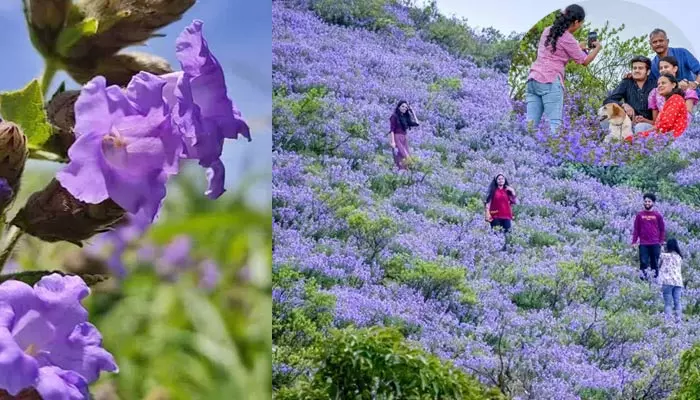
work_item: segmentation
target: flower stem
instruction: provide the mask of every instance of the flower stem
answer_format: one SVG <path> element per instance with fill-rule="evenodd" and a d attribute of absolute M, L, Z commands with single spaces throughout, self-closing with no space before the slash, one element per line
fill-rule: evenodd
<path fill-rule="evenodd" d="M 21 229 L 16 226 L 12 225 L 9 230 L 6 241 L 7 243 L 0 254 L 0 274 L 4 268 L 7 261 L 12 253 L 14 248 L 18 242 L 23 233 Z"/>
<path fill-rule="evenodd" d="M 57 63 L 47 58 L 46 62 L 44 72 L 43 72 L 41 85 L 43 95 L 46 96 L 54 77 L 58 70 L 58 66 Z"/>

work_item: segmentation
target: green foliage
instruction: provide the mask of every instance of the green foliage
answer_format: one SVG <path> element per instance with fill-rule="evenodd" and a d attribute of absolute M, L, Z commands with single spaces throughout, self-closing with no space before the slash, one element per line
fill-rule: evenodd
<path fill-rule="evenodd" d="M 347 215 L 347 221 L 350 235 L 352 236 L 362 244 L 363 248 L 367 249 L 367 260 L 371 263 L 384 248 L 388 245 L 390 241 L 398 231 L 398 227 L 394 221 L 390 218 L 385 216 L 380 216 L 376 218 L 372 218 L 366 213 L 359 210 L 355 210 Z"/>
<path fill-rule="evenodd" d="M 396 3 L 392 0 L 362 0 L 358 1 L 354 0 L 316 0 L 312 2 L 312 9 L 322 18 L 328 22 L 344 26 L 361 26 L 371 30 L 380 30 L 397 23 L 391 14 L 386 11 L 385 6 Z"/>
<path fill-rule="evenodd" d="M 557 313 L 573 302 L 586 303 L 595 303 L 603 299 L 607 288 L 615 276 L 608 270 L 611 266 L 621 264 L 622 260 L 616 255 L 597 254 L 588 252 L 583 254 L 580 260 L 558 263 L 555 275 L 546 274 L 542 275 L 529 275 L 525 281 L 524 289 L 513 296 L 514 303 L 524 309 L 539 309 L 548 308 Z"/>
<path fill-rule="evenodd" d="M 342 111 L 338 105 L 329 100 L 330 93 L 328 89 L 322 86 L 312 86 L 299 93 L 290 94 L 285 87 L 276 88 L 273 92 L 273 126 L 277 131 L 287 133 L 275 145 L 292 151 L 317 155 L 332 154 L 341 146 L 355 139 L 367 140 L 369 136 L 369 122 L 367 118 L 359 117 L 355 120 L 340 120 L 342 128 L 339 132 L 329 132 L 326 122 L 331 115 L 341 115 Z"/>
<path fill-rule="evenodd" d="M 697 343 L 689 349 L 683 352 L 682 352 L 679 370 L 681 383 L 679 388 L 672 397 L 673 400 L 694 400 L 700 398 L 700 344 Z"/>
<path fill-rule="evenodd" d="M 436 357 L 406 343 L 402 335 L 394 329 L 373 327 L 368 329 L 348 329 L 335 332 L 318 348 L 317 357 L 319 368 L 311 378 L 292 388 L 286 388 L 278 392 L 276 398 L 288 400 L 294 399 L 311 398 L 371 398 L 394 399 L 406 398 L 417 399 L 503 399 L 495 389 L 487 390 L 477 381 L 449 363 L 441 361 Z"/>
<path fill-rule="evenodd" d="M 4 92 L 0 93 L 0 113 L 5 120 L 11 121 L 19 125 L 22 129 L 27 138 L 29 147 L 34 148 L 38 148 L 48 139 L 51 134 L 51 127 L 48 121 L 44 106 L 42 89 L 39 81 L 35 79 L 22 89 L 16 91 Z"/>
<path fill-rule="evenodd" d="M 565 70 L 566 78 L 565 84 L 567 92 L 583 94 L 582 99 L 598 106 L 611 90 L 619 84 L 625 72 L 631 70 L 630 61 L 633 56 L 638 55 L 650 56 L 651 50 L 644 35 L 620 41 L 619 35 L 625 28 L 624 24 L 616 28 L 611 27 L 607 21 L 603 27 L 594 27 L 589 23 L 585 23 L 574 35 L 579 42 L 585 42 L 589 31 L 596 31 L 603 48 L 594 61 L 586 67 L 572 62 L 568 63 Z M 541 35 L 545 28 L 552 25 L 556 16 L 556 11 L 551 13 L 539 21 L 525 34 L 519 45 L 519 50 L 513 56 L 509 77 L 509 82 L 511 89 L 511 97 L 520 100 L 524 98 L 525 86 L 529 70 L 537 55 L 537 48 Z"/>
<path fill-rule="evenodd" d="M 462 191 L 452 186 L 446 185 L 440 187 L 439 197 L 447 203 L 466 208 L 468 210 L 474 212 L 482 210 L 484 206 L 481 195 L 473 193 Z"/>
<path fill-rule="evenodd" d="M 127 256 L 125 262 L 132 267 L 128 277 L 116 288 L 98 284 L 86 301 L 91 320 L 103 334 L 105 346 L 115 357 L 121 373 L 104 375 L 97 384 L 108 383 L 114 386 L 120 398 L 146 398 L 160 392 L 172 399 L 269 398 L 271 393 L 272 303 L 270 288 L 272 284 L 270 210 L 259 211 L 252 209 L 235 193 L 227 193 L 214 203 L 201 196 L 203 188 L 193 183 L 184 171 L 170 188 L 163 210 L 163 218 L 151 228 L 147 239 L 163 245 L 179 234 L 188 234 L 193 240 L 192 258 L 213 258 L 221 267 L 220 286 L 207 296 L 196 288 L 198 277 L 194 274 L 185 274 L 176 282 L 165 282 L 157 276 L 152 265 L 134 265 L 133 258 Z M 250 271 L 244 280 L 238 276 L 243 265 Z"/>
<path fill-rule="evenodd" d="M 333 318 L 333 311 L 335 307 L 335 300 L 334 296 L 319 291 L 320 287 L 313 278 L 306 280 L 302 278 L 300 273 L 288 267 L 281 267 L 275 274 L 274 286 L 283 292 L 293 290 L 296 285 L 303 285 L 303 294 L 304 304 L 300 307 L 293 307 L 283 304 L 273 303 L 273 331 L 272 335 L 274 343 L 279 346 L 288 346 L 299 348 L 311 345 L 321 338 L 322 334 L 330 328 Z"/>
<path fill-rule="evenodd" d="M 443 299 L 452 293 L 458 291 L 463 294 L 466 302 L 474 295 L 472 290 L 466 285 L 466 271 L 461 267 L 451 267 L 444 264 L 445 260 L 429 261 L 418 259 L 410 260 L 405 256 L 400 255 L 392 258 L 385 265 L 385 277 L 392 280 L 402 283 L 421 291 L 425 298 L 439 299 Z"/>
<path fill-rule="evenodd" d="M 545 232 L 535 231 L 530 235 L 529 242 L 530 245 L 536 247 L 545 247 L 552 246 L 558 243 L 557 238 L 552 235 Z"/>
<path fill-rule="evenodd" d="M 429 85 L 428 90 L 431 92 L 437 92 L 441 91 L 454 92 L 459 91 L 462 87 L 462 83 L 460 77 L 454 77 L 450 78 L 441 78 Z"/>

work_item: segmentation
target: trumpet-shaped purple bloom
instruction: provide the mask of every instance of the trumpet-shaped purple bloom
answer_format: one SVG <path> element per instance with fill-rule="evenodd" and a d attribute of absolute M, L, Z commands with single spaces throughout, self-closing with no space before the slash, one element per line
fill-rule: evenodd
<path fill-rule="evenodd" d="M 96 327 L 87 321 L 87 312 L 80 301 L 89 294 L 89 288 L 80 277 L 52 274 L 44 277 L 32 287 L 20 281 L 10 280 L 0 284 L 0 387 L 14 396 L 25 388 L 34 387 L 45 400 L 60 399 L 87 399 L 87 385 L 97 379 L 101 371 L 119 371 L 111 354 L 101 347 L 101 336 Z"/>
<path fill-rule="evenodd" d="M 236 139 L 240 133 L 251 141 L 249 128 L 235 104 L 226 95 L 226 85 L 222 68 L 215 56 L 211 53 L 202 32 L 203 21 L 195 20 L 180 34 L 176 41 L 176 55 L 181 64 L 183 71 L 162 75 L 168 82 L 163 92 L 167 103 L 172 107 L 172 127 L 181 135 L 183 158 L 198 160 L 200 165 L 206 168 L 209 184 L 206 195 L 213 199 L 217 198 L 223 193 L 224 169 L 220 159 L 225 138 Z"/>
<path fill-rule="evenodd" d="M 110 198 L 123 208 L 133 214 L 142 214 L 152 222 L 165 196 L 166 169 L 176 163 L 177 139 L 173 136 L 169 118 L 169 107 L 165 104 L 161 95 L 165 80 L 154 75 L 142 72 L 132 79 L 125 91 L 115 85 L 107 87 L 104 77 L 98 76 L 86 84 L 75 104 L 76 120 L 75 130 L 77 138 L 68 153 L 71 162 L 57 174 L 58 181 L 77 199 L 90 203 L 98 203 Z"/>

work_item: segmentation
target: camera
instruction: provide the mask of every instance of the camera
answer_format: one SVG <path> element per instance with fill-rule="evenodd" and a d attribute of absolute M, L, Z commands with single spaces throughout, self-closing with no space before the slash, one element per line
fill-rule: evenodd
<path fill-rule="evenodd" d="M 589 31 L 588 34 L 588 40 L 587 45 L 588 43 L 588 49 L 593 48 L 593 42 L 597 41 L 598 40 L 598 36 L 596 31 Z"/>

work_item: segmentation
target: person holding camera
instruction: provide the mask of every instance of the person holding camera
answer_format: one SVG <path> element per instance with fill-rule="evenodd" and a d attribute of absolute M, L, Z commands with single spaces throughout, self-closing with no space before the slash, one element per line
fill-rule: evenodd
<path fill-rule="evenodd" d="M 409 149 L 406 136 L 409 129 L 419 126 L 419 122 L 409 104 L 404 100 L 400 100 L 390 118 L 390 145 L 392 149 L 395 165 L 401 170 L 406 170 L 405 161 L 410 155 Z"/>
<path fill-rule="evenodd" d="M 544 29 L 539 41 L 536 60 L 531 67 L 526 86 L 527 122 L 538 124 L 543 114 L 549 120 L 550 130 L 554 133 L 561 124 L 563 111 L 564 85 L 564 71 L 567 63 L 572 60 L 579 64 L 587 66 L 594 60 L 601 49 L 601 45 L 595 36 L 590 37 L 589 43 L 578 43 L 573 35 L 583 24 L 585 17 L 585 10 L 577 4 L 567 6 L 564 11 L 559 13 L 552 25 Z M 583 50 L 592 49 L 587 53 Z"/>

